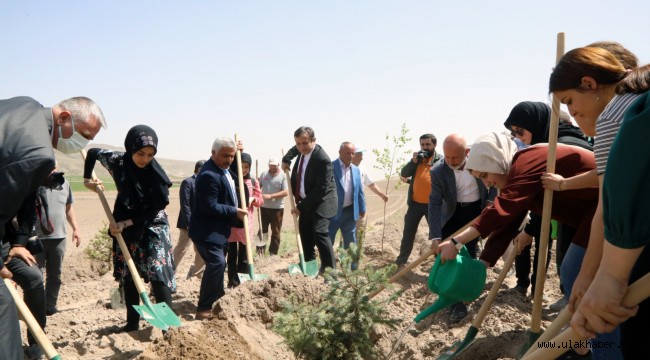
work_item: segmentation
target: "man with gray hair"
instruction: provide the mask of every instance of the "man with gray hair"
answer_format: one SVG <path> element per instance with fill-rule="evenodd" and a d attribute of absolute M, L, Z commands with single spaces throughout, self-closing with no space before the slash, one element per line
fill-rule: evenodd
<path fill-rule="evenodd" d="M 64 100 L 50 108 L 46 108 L 34 99 L 27 97 L 15 97 L 10 99 L 0 100 L 0 184 L 0 193 L 4 197 L 0 203 L 0 240 L 2 240 L 2 261 L 0 261 L 0 275 L 4 278 L 11 278 L 22 287 L 26 304 L 41 326 L 45 327 L 45 294 L 41 273 L 36 264 L 34 256 L 26 247 L 34 222 L 36 190 L 38 186 L 42 185 L 55 166 L 53 148 L 69 155 L 84 148 L 106 124 L 102 111 L 91 99 L 84 97 L 76 97 Z M 15 305 L 3 282 L 0 282 L 0 337 L 0 358 L 16 359 L 22 356 L 19 326 L 16 317 Z M 40 351 L 32 335 L 27 335 L 30 346 L 28 357 L 40 357 Z M 20 213 L 16 227 L 11 225 L 11 220 Z"/>
<path fill-rule="evenodd" d="M 238 207 L 237 191 L 235 186 L 237 175 L 229 171 L 230 166 L 233 162 L 237 149 L 244 151 L 241 141 L 237 145 L 231 138 L 217 138 L 213 144 L 210 159 L 201 167 L 195 181 L 195 200 L 190 219 L 189 235 L 206 265 L 205 271 L 202 278 L 195 320 L 212 319 L 212 305 L 225 294 L 224 284 L 225 260 L 231 227 L 243 228 L 243 221 L 248 214 L 247 210 Z"/>

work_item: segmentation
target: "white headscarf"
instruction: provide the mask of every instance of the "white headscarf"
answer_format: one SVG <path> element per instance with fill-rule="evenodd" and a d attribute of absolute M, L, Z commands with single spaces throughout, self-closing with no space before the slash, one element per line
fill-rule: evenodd
<path fill-rule="evenodd" d="M 514 156 L 517 151 L 517 146 L 515 142 L 510 139 L 507 135 L 491 132 L 486 134 L 479 136 L 471 147 L 465 168 L 477 171 L 498 174 L 508 174 Z"/>

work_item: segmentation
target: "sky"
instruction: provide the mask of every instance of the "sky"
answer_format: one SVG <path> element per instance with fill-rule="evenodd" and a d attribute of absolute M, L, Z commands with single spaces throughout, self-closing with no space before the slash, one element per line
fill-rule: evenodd
<path fill-rule="evenodd" d="M 409 130 L 408 150 L 419 150 L 418 136 L 432 132 L 438 139 L 437 151 L 442 152 L 442 140 L 451 133 L 463 134 L 469 143 L 484 132 L 504 130 L 503 122 L 514 105 L 524 100 L 550 102 L 548 79 L 555 61 L 557 32 L 565 32 L 566 51 L 600 40 L 618 41 L 637 55 L 642 65 L 650 62 L 647 26 L 650 1 L 551 0 L 547 1 L 381 1 L 242 0 L 218 1 L 20 1 L 0 0 L 0 99 L 29 95 L 48 108 L 65 98 L 83 95 L 94 99 L 103 110 L 109 126 L 98 134 L 93 143 L 121 146 L 129 127 L 145 123 L 158 131 L 158 157 L 192 161 L 208 158 L 214 138 L 239 134 L 247 152 L 260 161 L 260 171 L 265 170 L 267 160 L 294 145 L 293 132 L 300 126 L 312 126 L 319 142 L 334 161 L 341 141 L 351 141 L 367 150 L 389 148 L 386 136 L 398 135 L 403 123 Z M 375 179 L 382 177 L 371 152 L 365 152 L 363 165 Z"/>

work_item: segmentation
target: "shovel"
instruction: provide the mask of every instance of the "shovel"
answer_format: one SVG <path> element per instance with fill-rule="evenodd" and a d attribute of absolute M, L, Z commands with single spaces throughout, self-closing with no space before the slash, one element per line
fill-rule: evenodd
<path fill-rule="evenodd" d="M 257 214 L 259 230 L 259 237 L 254 238 L 255 245 L 257 249 L 257 253 L 264 257 L 266 249 L 267 241 L 264 237 L 262 222 L 261 213 L 261 208 L 257 208 Z M 255 162 L 256 170 L 256 178 L 259 184 L 259 172 L 258 161 L 257 158 Z"/>
<path fill-rule="evenodd" d="M 452 359 L 463 351 L 473 343 L 485 317 L 490 309 L 499 290 L 518 254 L 516 250 L 512 249 L 509 254 L 499 275 L 492 287 L 472 324 L 463 340 L 454 342 L 451 346 L 443 350 L 443 353 L 437 358 L 440 360 Z M 520 231 L 524 229 L 530 218 L 528 214 L 523 220 L 519 228 Z"/>
<path fill-rule="evenodd" d="M 517 255 L 517 251 L 511 251 L 511 252 L 498 277 L 492 287 L 473 322 L 463 340 L 454 342 L 450 347 L 444 350 L 442 354 L 438 357 L 438 360 L 443 360 L 452 359 L 463 351 L 473 343 L 483 321 L 492 305 L 501 285 L 506 277 Z"/>
<path fill-rule="evenodd" d="M 545 188 L 544 193 L 541 225 L 540 243 L 537 268 L 537 274 L 533 305 L 531 326 L 528 332 L 528 340 L 523 346 L 518 354 L 517 358 L 521 358 L 536 341 L 540 337 L 541 328 L 542 306 L 542 298 L 546 273 L 546 264 L 548 244 L 548 240 L 550 233 L 551 214 L 553 201 L 553 190 Z M 560 106 L 560 99 L 553 95 L 551 121 L 549 127 L 549 140 L 546 172 L 551 173 L 555 173 L 556 161 L 556 154 Z M 564 32 L 559 32 L 557 37 L 556 64 L 561 59 L 564 54 Z"/>
<path fill-rule="evenodd" d="M 5 284 L 13 298 L 20 315 L 27 325 L 28 329 L 32 334 L 41 350 L 45 353 L 46 357 L 51 360 L 57 359 L 55 360 L 61 359 L 60 355 L 46 336 L 46 335 L 16 290 L 11 280 L 7 278 L 4 278 Z"/>
<path fill-rule="evenodd" d="M 143 305 L 133 305 L 134 309 L 139 313 L 141 317 L 152 325 L 166 332 L 170 326 L 179 327 L 181 324 L 181 320 L 169 307 L 166 303 L 151 304 L 148 293 L 141 279 L 121 233 L 119 233 L 115 236 L 128 266 L 129 271 L 139 294 Z M 111 224 L 116 224 L 110 207 L 103 191 L 103 186 L 97 186 L 96 190 L 106 214 Z M 86 155 L 85 150 L 80 150 L 85 161 Z M 93 180 L 97 179 L 93 171 Z"/>
<path fill-rule="evenodd" d="M 289 264 L 288 271 L 290 275 L 303 274 L 312 278 L 317 276 L 319 272 L 319 266 L 317 260 L 305 261 L 299 230 L 298 218 L 296 214 L 292 212 L 292 216 L 293 220 L 296 237 L 296 241 L 299 253 L 299 264 Z M 289 171 L 285 169 L 285 175 L 287 179 L 289 197 L 289 201 L 291 205 L 291 209 L 295 211 L 296 207 Z M 284 158 L 284 151 L 283 156 Z"/>
<path fill-rule="evenodd" d="M 247 245 L 246 248 L 248 267 L 248 274 L 239 273 L 238 275 L 240 282 L 243 282 L 252 280 L 256 281 L 268 278 L 268 275 L 264 274 L 255 274 L 254 269 L 252 246 L 253 245 L 250 238 L 249 227 L 248 214 L 246 214 L 243 221 L 244 225 L 244 231 Z M 241 158 L 241 150 L 237 150 L 236 154 L 238 177 L 240 205 L 246 211 L 247 205 L 244 188 L 244 183 Z M 234 138 L 236 145 L 238 142 L 238 137 L 236 133 Z"/>
<path fill-rule="evenodd" d="M 535 348 L 527 353 L 521 360 L 532 360 L 555 359 L 568 350 L 556 344 L 561 344 L 574 343 L 585 339 L 580 337 L 570 326 L 569 328 L 549 341 L 555 345 L 553 348 Z M 650 274 L 646 274 L 638 280 L 628 287 L 628 289 L 622 301 L 622 305 L 629 308 L 637 305 L 641 302 L 650 297 Z"/>

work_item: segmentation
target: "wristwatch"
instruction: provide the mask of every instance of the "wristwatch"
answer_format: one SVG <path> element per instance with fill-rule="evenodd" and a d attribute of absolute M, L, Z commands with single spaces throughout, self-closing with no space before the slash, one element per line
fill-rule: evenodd
<path fill-rule="evenodd" d="M 459 251 L 463 248 L 464 244 L 459 242 L 454 238 L 453 237 L 450 239 L 453 244 L 454 244 L 455 248 Z"/>

